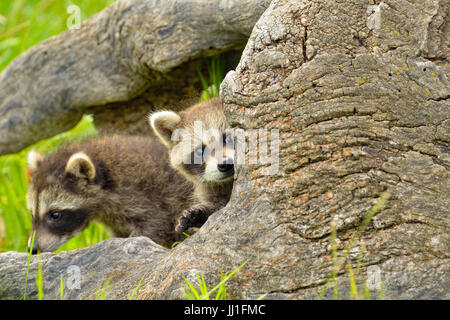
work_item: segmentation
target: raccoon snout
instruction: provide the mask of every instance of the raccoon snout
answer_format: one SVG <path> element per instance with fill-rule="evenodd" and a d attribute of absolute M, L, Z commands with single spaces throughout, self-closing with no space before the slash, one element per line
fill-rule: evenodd
<path fill-rule="evenodd" d="M 33 247 L 31 248 L 29 246 L 28 251 L 29 253 L 30 251 L 31 250 L 31 254 L 34 255 L 38 253 L 39 249 L 38 242 L 37 244 L 36 238 L 33 244 Z"/>
<path fill-rule="evenodd" d="M 224 158 L 217 166 L 218 170 L 221 172 L 227 172 L 233 169 L 234 168 L 233 161 L 232 159 L 228 158 Z"/>

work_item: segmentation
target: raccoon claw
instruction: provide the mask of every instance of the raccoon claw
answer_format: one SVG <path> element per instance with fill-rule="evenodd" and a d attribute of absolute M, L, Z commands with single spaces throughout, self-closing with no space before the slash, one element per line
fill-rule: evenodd
<path fill-rule="evenodd" d="M 197 208 L 195 207 L 184 211 L 182 215 L 179 220 L 178 224 L 175 228 L 177 232 L 181 233 L 192 227 L 201 227 L 206 221 L 208 217 L 206 210 L 203 208 Z"/>

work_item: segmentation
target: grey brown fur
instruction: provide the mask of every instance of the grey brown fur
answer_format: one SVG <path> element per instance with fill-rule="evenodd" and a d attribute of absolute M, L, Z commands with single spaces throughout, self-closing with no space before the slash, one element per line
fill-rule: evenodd
<path fill-rule="evenodd" d="M 37 231 L 37 242 L 43 251 L 52 251 L 86 226 L 90 220 L 97 219 L 111 228 L 116 236 L 146 236 L 160 244 L 169 244 L 181 238 L 173 229 L 182 210 L 191 204 L 192 184 L 170 167 L 166 149 L 154 137 L 137 137 L 113 135 L 89 140 L 80 144 L 61 148 L 57 152 L 37 161 L 31 175 L 32 182 L 28 194 L 28 201 L 33 217 L 33 229 Z M 87 165 L 79 166 L 75 174 L 68 172 L 68 163 L 72 156 L 80 153 L 87 156 L 95 167 L 95 179 L 88 179 Z M 53 220 L 49 217 L 51 211 L 62 211 L 65 216 L 67 227 L 62 229 L 51 225 Z M 71 208 L 66 211 L 64 207 Z"/>
<path fill-rule="evenodd" d="M 232 191 L 234 170 L 233 161 L 234 149 L 229 145 L 221 145 L 222 154 L 213 150 L 209 155 L 205 155 L 208 150 L 212 151 L 227 133 L 228 129 L 228 124 L 225 117 L 220 100 L 216 98 L 205 102 L 199 103 L 177 114 L 170 111 L 158 112 L 151 115 L 149 121 L 156 134 L 167 147 L 170 155 L 170 161 L 173 167 L 185 176 L 188 180 L 193 182 L 195 187 L 194 194 L 195 204 L 188 209 L 184 211 L 177 226 L 177 231 L 182 232 L 191 227 L 200 227 L 212 213 L 225 206 L 229 200 Z M 203 144 L 204 152 L 202 163 L 195 164 L 191 156 L 200 145 L 194 142 L 189 146 L 183 145 L 186 140 L 176 143 L 173 139 L 177 131 L 193 140 L 197 137 L 198 143 Z M 217 169 L 225 157 L 229 162 L 228 169 L 221 171 Z M 201 137 L 194 129 L 196 121 L 201 123 L 202 131 Z M 214 130 L 218 133 L 220 141 L 215 140 L 207 133 Z"/>

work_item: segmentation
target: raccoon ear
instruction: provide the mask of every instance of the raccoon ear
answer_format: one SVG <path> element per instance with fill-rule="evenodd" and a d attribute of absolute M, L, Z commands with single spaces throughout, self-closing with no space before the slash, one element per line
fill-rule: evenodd
<path fill-rule="evenodd" d="M 33 150 L 29 152 L 27 156 L 27 162 L 28 168 L 31 172 L 35 171 L 42 162 L 44 157 L 39 153 L 34 150 Z"/>
<path fill-rule="evenodd" d="M 90 181 L 94 180 L 96 175 L 96 171 L 95 166 L 89 156 L 82 152 L 79 152 L 72 155 L 67 162 L 65 169 L 65 172 L 73 175 L 78 178 L 82 179 L 86 179 Z"/>
<path fill-rule="evenodd" d="M 170 111 L 161 111 L 151 114 L 149 117 L 149 122 L 156 135 L 160 138 L 163 143 L 169 146 L 172 145 L 171 137 L 173 132 L 182 119 L 177 113 Z"/>

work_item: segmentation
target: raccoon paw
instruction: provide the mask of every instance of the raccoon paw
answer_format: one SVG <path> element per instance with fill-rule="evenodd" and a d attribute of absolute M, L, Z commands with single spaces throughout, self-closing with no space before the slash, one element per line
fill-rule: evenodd
<path fill-rule="evenodd" d="M 177 232 L 181 233 L 192 227 L 201 227 L 206 221 L 208 217 L 207 210 L 203 207 L 193 207 L 189 209 L 184 211 L 182 215 L 179 219 L 178 224 L 175 228 Z"/>

